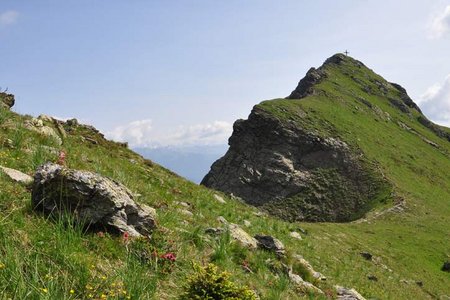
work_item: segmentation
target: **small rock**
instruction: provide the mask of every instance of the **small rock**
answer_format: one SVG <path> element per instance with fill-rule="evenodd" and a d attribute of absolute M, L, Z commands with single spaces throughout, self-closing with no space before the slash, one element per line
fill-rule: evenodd
<path fill-rule="evenodd" d="M 242 229 L 236 224 L 230 224 L 229 227 L 231 237 L 243 246 L 248 248 L 251 249 L 256 249 L 258 245 L 258 243 L 256 239 L 252 237 L 246 232 Z"/>
<path fill-rule="evenodd" d="M 445 261 L 442 267 L 441 270 L 445 272 L 450 272 L 450 261 L 446 261 L 446 263 Z"/>
<path fill-rule="evenodd" d="M 0 168 L 8 177 L 17 182 L 28 186 L 29 185 L 33 183 L 33 178 L 30 176 L 17 170 L 0 166 Z"/>
<path fill-rule="evenodd" d="M 184 215 L 187 216 L 192 217 L 193 215 L 194 214 L 190 211 L 186 209 L 180 209 L 179 212 Z"/>
<path fill-rule="evenodd" d="M 226 204 L 226 201 L 219 195 L 215 194 L 213 195 L 215 199 L 216 200 L 220 203 L 222 204 Z"/>
<path fill-rule="evenodd" d="M 66 124 L 69 126 L 78 126 L 79 124 L 79 123 L 77 119 L 73 118 L 74 119 L 70 119 L 66 121 Z"/>
<path fill-rule="evenodd" d="M 7 148 L 12 149 L 14 148 L 14 145 L 12 140 L 8 138 L 6 138 L 2 141 L 2 145 Z"/>
<path fill-rule="evenodd" d="M 219 235 L 225 232 L 226 231 L 222 228 L 217 228 L 211 227 L 213 228 L 207 228 L 205 231 L 206 234 L 215 235 Z"/>
<path fill-rule="evenodd" d="M 339 286 L 335 286 L 337 293 L 337 299 L 340 300 L 366 300 L 365 298 L 354 289 L 349 289 Z"/>
<path fill-rule="evenodd" d="M 265 235 L 255 235 L 255 237 L 254 237 L 258 242 L 258 247 L 259 247 L 266 250 L 273 251 L 278 254 L 283 255 L 284 255 L 285 251 L 285 247 L 281 241 L 271 236 Z"/>
<path fill-rule="evenodd" d="M 38 119 L 43 121 L 44 122 L 54 123 L 52 122 L 54 121 L 53 117 L 43 114 L 42 114 L 38 116 Z"/>
<path fill-rule="evenodd" d="M 5 92 L 0 92 L 0 108 L 3 108 L 10 109 L 14 106 L 15 102 L 15 98 L 13 94 L 9 94 Z"/>
<path fill-rule="evenodd" d="M 289 272 L 289 277 L 290 281 L 294 283 L 299 289 L 306 293 L 308 292 L 312 292 L 320 294 L 323 294 L 323 291 L 315 286 L 311 283 L 303 280 L 304 279 L 300 276 L 291 272 Z"/>
<path fill-rule="evenodd" d="M 293 257 L 297 263 L 298 263 L 303 266 L 304 269 L 314 278 L 318 280 L 325 281 L 326 281 L 327 278 L 322 274 L 319 272 L 315 271 L 311 264 L 300 255 L 295 254 Z"/>
<path fill-rule="evenodd" d="M 367 252 L 361 252 L 360 255 L 367 260 L 370 260 L 368 261 L 372 260 L 373 255 L 371 253 Z"/>
<path fill-rule="evenodd" d="M 415 282 L 419 287 L 423 287 L 423 282 L 421 281 L 417 281 Z"/>
<path fill-rule="evenodd" d="M 378 281 L 378 278 L 374 275 L 370 275 L 366 277 L 368 278 L 368 279 L 372 281 Z"/>
<path fill-rule="evenodd" d="M 229 224 L 229 223 L 223 216 L 219 216 L 217 219 L 217 221 L 221 223 L 222 224 Z"/>
<path fill-rule="evenodd" d="M 249 227 L 251 226 L 251 222 L 247 220 L 244 220 L 244 222 L 243 220 L 244 226 Z"/>
<path fill-rule="evenodd" d="M 139 205 L 134 202 L 133 195 L 126 187 L 117 182 L 92 172 L 69 169 L 57 164 L 48 163 L 38 168 L 35 174 L 32 192 L 32 206 L 34 210 L 57 217 L 62 213 L 71 213 L 75 221 L 92 228 L 100 228 L 109 230 L 113 233 L 122 233 L 126 232 L 131 236 L 149 235 L 156 226 L 156 211 L 145 205 Z"/>
<path fill-rule="evenodd" d="M 302 239 L 301 235 L 297 232 L 293 231 L 294 232 L 290 232 L 289 236 L 296 239 L 301 240 L 302 240 Z"/>

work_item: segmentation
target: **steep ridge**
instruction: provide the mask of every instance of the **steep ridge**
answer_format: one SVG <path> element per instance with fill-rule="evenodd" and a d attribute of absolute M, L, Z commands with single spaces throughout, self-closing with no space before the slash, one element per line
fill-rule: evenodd
<path fill-rule="evenodd" d="M 362 113 L 369 119 L 397 124 L 393 134 L 405 135 L 405 128 L 426 142 L 438 149 L 438 145 L 404 124 L 403 117 L 417 125 L 423 124 L 438 136 L 448 140 L 448 133 L 428 120 L 402 87 L 398 84 L 390 83 L 376 74 L 359 61 L 341 54 L 336 54 L 325 61 L 319 69 L 311 68 L 292 93 L 284 100 L 267 101 L 255 106 L 247 120 L 235 121 L 233 133 L 229 140 L 230 147 L 226 155 L 214 163 L 202 182 L 206 186 L 240 197 L 250 204 L 261 207 L 270 213 L 291 221 L 349 221 L 359 218 L 372 208 L 381 202 L 386 203 L 393 199 L 392 182 L 385 178 L 376 159 L 369 159 L 354 138 L 360 135 L 364 129 L 353 115 Z M 314 108 L 307 109 L 301 104 L 307 100 L 311 105 L 325 103 L 332 109 L 337 108 L 333 113 L 348 114 L 348 123 L 354 122 L 354 133 L 349 139 L 332 120 L 333 115 L 321 116 L 314 112 Z M 384 108 L 387 106 L 396 109 L 393 113 Z M 345 111 L 338 112 L 338 108 Z"/>

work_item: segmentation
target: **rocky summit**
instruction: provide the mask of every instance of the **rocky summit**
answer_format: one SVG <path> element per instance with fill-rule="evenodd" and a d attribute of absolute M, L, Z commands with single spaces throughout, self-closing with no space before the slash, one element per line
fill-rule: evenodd
<path fill-rule="evenodd" d="M 379 122 L 402 124 L 401 118 L 405 118 L 430 130 L 441 138 L 448 139 L 448 133 L 438 126 L 429 121 L 400 85 L 388 82 L 368 68 L 361 62 L 342 54 L 336 54 L 325 61 L 319 69 L 311 68 L 295 89 L 287 98 L 266 101 L 254 107 L 247 120 L 237 120 L 234 124 L 233 133 L 229 140 L 229 150 L 225 155 L 213 164 L 210 171 L 202 180 L 203 185 L 240 197 L 247 203 L 263 208 L 270 213 L 291 221 L 327 221 L 338 222 L 351 221 L 361 217 L 378 203 L 388 201 L 392 184 L 383 174 L 377 161 L 368 159 L 360 145 L 364 136 L 359 137 L 359 128 L 354 127 L 355 133 L 349 139 L 331 119 L 347 114 L 344 121 L 350 123 L 356 114 L 364 114 L 366 118 L 375 119 Z M 309 104 L 318 105 L 329 105 L 332 110 L 329 115 L 318 115 L 316 109 Z M 430 144 L 427 138 L 407 126 L 411 132 Z M 398 125 L 394 131 L 402 131 L 405 127 Z M 364 124 L 354 124 L 364 130 Z M 393 113 L 384 107 L 395 109 Z"/>

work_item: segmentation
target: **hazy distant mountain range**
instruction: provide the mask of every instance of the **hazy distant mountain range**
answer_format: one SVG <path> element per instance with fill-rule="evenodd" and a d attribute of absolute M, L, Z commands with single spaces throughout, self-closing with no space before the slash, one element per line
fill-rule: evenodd
<path fill-rule="evenodd" d="M 215 145 L 213 146 L 176 146 L 152 148 L 134 148 L 133 150 L 137 152 L 146 158 L 150 159 L 155 162 L 198 184 L 209 171 L 212 163 L 225 154 L 228 148 L 228 145 Z"/>

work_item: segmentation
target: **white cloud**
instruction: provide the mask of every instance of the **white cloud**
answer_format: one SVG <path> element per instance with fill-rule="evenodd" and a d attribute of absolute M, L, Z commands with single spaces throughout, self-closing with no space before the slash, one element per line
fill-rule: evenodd
<path fill-rule="evenodd" d="M 108 137 L 116 141 L 127 142 L 133 147 L 154 147 L 177 146 L 210 145 L 214 145 L 225 144 L 232 131 L 232 124 L 221 121 L 215 121 L 211 123 L 186 126 L 180 126 L 163 130 L 154 127 L 151 120 L 141 120 L 132 122 L 126 125 L 120 126 L 107 133 Z"/>
<path fill-rule="evenodd" d="M 419 102 L 424 113 L 432 120 L 438 123 L 446 126 L 450 126 L 450 73 L 445 79 L 443 83 L 439 83 L 432 86 L 420 97 Z"/>
<path fill-rule="evenodd" d="M 433 17 L 429 28 L 430 32 L 430 38 L 437 39 L 442 37 L 448 33 L 450 32 L 450 5 L 447 5 L 443 12 L 439 14 L 437 14 Z"/>
<path fill-rule="evenodd" d="M 11 10 L 1 13 L 0 14 L 0 25 L 6 26 L 9 25 L 16 23 L 17 20 L 19 16 L 19 14 L 18 12 L 13 10 Z"/>

